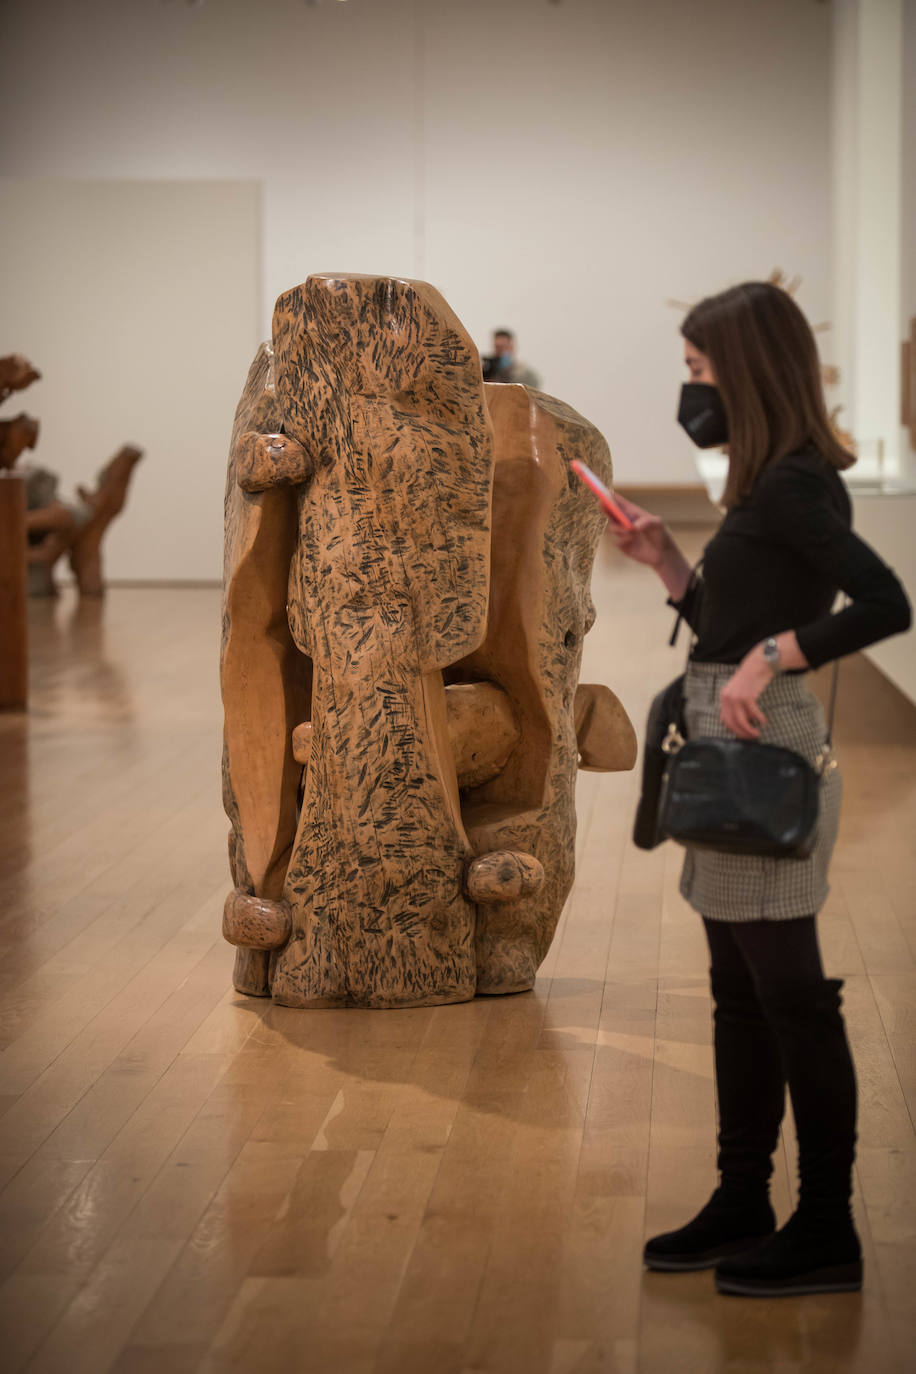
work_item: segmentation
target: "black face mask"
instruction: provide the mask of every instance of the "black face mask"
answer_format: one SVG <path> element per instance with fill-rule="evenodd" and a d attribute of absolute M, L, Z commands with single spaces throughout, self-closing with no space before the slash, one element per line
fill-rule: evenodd
<path fill-rule="evenodd" d="M 697 446 L 703 449 L 724 445 L 729 440 L 727 416 L 718 387 L 703 383 L 685 383 L 682 387 L 677 418 L 678 422 Z"/>

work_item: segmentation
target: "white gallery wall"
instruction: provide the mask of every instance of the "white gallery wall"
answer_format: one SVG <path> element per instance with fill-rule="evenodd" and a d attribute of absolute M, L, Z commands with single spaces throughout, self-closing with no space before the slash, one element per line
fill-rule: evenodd
<path fill-rule="evenodd" d="M 105 535 L 105 575 L 111 580 L 211 580 L 220 576 L 226 455 L 234 410 L 258 340 L 260 299 L 260 196 L 258 183 L 25 180 L 0 179 L 2 352 L 22 351 L 40 367 L 42 379 L 4 404 L 4 417 L 24 410 L 41 420 L 38 448 L 23 457 L 61 475 L 60 496 L 70 498 L 77 483 L 92 486 L 96 472 L 125 441 L 143 447 L 146 456 L 135 470 L 126 512 Z"/>
<path fill-rule="evenodd" d="M 916 0 L 905 0 L 903 11 L 902 152 L 903 158 L 902 174 L 901 217 L 902 247 L 901 260 L 901 314 L 904 333 L 908 335 L 910 318 L 916 317 Z M 910 453 L 911 470 L 916 472 L 916 454 Z"/>
<path fill-rule="evenodd" d="M 916 156 L 913 124 L 916 76 L 916 0 L 831 0 L 834 37 L 832 141 L 833 177 L 832 345 L 842 375 L 832 399 L 844 406 L 840 422 L 855 435 L 860 461 L 857 473 L 912 483 L 916 470 L 909 438 L 900 428 L 900 343 L 913 310 Z"/>
<path fill-rule="evenodd" d="M 916 545 L 912 536 L 916 502 L 916 459 L 907 430 L 896 425 L 899 400 L 898 340 L 909 331 L 909 319 L 916 315 L 916 0 L 833 0 L 836 60 L 834 142 L 835 245 L 834 282 L 836 337 L 845 372 L 840 393 L 859 436 L 876 429 L 897 440 L 897 475 L 889 490 L 860 489 L 855 492 L 854 515 L 856 530 L 892 564 L 916 602 Z M 916 703 L 916 631 L 875 645 L 866 652 L 887 677 Z M 851 475 L 861 474 L 865 464 L 860 462 Z"/>
<path fill-rule="evenodd" d="M 203 0 L 5 0 L 0 60 L 0 174 L 8 178 L 262 183 L 260 330 L 266 334 L 273 297 L 314 270 L 360 271 L 420 276 L 440 288 L 481 347 L 495 324 L 516 327 L 523 356 L 542 373 L 545 387 L 580 408 L 609 438 L 619 481 L 678 483 L 696 481 L 692 449 L 672 419 L 682 374 L 674 298 L 688 300 L 779 266 L 804 278 L 798 300 L 816 322 L 830 318 L 830 13 L 814 0 L 472 0 Z M 213 463 L 221 470 L 233 403 L 204 416 Z M 192 558 L 171 547 L 157 569 L 162 576 L 191 576 Z M 205 351 L 216 331 L 201 319 L 193 347 Z M 87 413 L 105 403 L 102 390 L 83 400 Z M 149 407 L 169 406 L 169 398 L 151 390 Z M 243 380 L 236 369 L 226 388 L 236 396 Z M 3 350 L 25 346 L 3 330 Z M 30 345 L 44 362 L 41 338 Z"/>

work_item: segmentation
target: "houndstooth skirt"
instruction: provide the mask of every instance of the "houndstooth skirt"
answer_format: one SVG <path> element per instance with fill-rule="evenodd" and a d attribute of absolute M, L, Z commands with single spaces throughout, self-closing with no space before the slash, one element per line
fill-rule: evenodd
<path fill-rule="evenodd" d="M 785 920 L 815 914 L 823 906 L 829 890 L 827 874 L 838 828 L 842 787 L 839 770 L 827 772 L 821 782 L 820 812 L 814 849 L 806 860 L 777 859 L 737 855 L 687 848 L 679 889 L 691 906 L 706 918 L 725 921 Z M 824 712 L 801 675 L 776 675 L 758 700 L 767 722 L 761 732 L 760 741 L 790 748 L 814 765 L 827 737 Z M 685 695 L 685 718 L 689 737 L 732 737 L 719 718 L 719 694 L 735 670 L 734 664 L 689 664 Z"/>

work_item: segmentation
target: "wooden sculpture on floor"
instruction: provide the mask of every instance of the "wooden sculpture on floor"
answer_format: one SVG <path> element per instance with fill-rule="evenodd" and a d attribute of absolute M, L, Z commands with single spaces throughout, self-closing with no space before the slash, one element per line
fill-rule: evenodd
<path fill-rule="evenodd" d="M 277 301 L 272 339 L 255 357 L 235 419 L 226 492 L 226 555 L 221 676 L 225 712 L 224 787 L 234 888 L 224 908 L 224 934 L 237 948 L 235 986 L 291 1006 L 416 1007 L 529 989 L 552 938 L 573 874 L 575 769 L 633 767 L 636 741 L 626 714 L 609 688 L 577 685 L 583 638 L 594 617 L 587 586 L 604 515 L 567 466 L 578 455 L 610 482 L 610 457 L 599 433 L 562 402 L 518 386 L 484 387 L 477 350 L 443 299 L 425 283 L 386 278 L 315 276 Z"/>

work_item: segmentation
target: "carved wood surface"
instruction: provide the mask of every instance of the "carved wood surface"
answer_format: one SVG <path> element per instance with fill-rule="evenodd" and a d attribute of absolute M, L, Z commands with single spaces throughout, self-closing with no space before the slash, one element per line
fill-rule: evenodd
<path fill-rule="evenodd" d="M 292 731 L 310 710 L 310 666 L 293 644 L 286 611 L 288 573 L 296 542 L 295 494 L 281 486 L 247 493 L 240 483 L 251 484 L 252 458 L 257 456 L 257 438 L 282 423 L 272 370 L 272 349 L 263 344 L 252 364 L 234 420 L 225 493 L 225 535 L 221 678 L 225 717 L 223 763 L 223 801 L 232 824 L 229 859 L 236 888 L 261 898 L 281 899 L 297 824 L 297 794 L 301 770 L 293 756 Z M 236 958 L 236 987 L 251 994 L 268 995 L 268 959 L 259 945 L 253 955 L 240 949 Z"/>
<path fill-rule="evenodd" d="M 636 733 L 623 706 L 612 690 L 603 684 L 580 684 L 576 690 L 574 701 L 574 722 L 579 752 L 579 769 L 585 771 L 625 771 L 635 767 L 638 749 Z"/>
<path fill-rule="evenodd" d="M 253 952 L 269 950 L 282 946 L 289 938 L 291 926 L 290 910 L 287 903 L 250 895 L 236 889 L 229 893 L 224 905 L 223 922 L 223 935 L 228 942 Z"/>
<path fill-rule="evenodd" d="M 459 790 L 477 786 L 496 776 L 501 772 L 520 739 L 520 731 L 511 702 L 505 692 L 494 683 L 478 682 L 465 684 L 454 684 L 446 688 L 446 703 L 448 730 Z"/>
<path fill-rule="evenodd" d="M 575 791 L 578 751 L 573 710 L 584 637 L 596 615 L 588 592 L 593 555 L 606 522 L 600 506 L 569 470 L 569 460 L 578 456 L 610 486 L 612 471 L 608 447 L 599 432 L 565 403 L 518 386 L 485 386 L 494 428 L 497 460 L 494 485 L 491 593 L 487 638 L 480 649 L 450 671 L 450 679 L 497 682 L 512 701 L 521 731 L 521 742 L 498 777 L 465 795 L 465 823 L 475 851 L 521 850 L 538 858 L 546 875 L 542 887 L 511 905 L 480 908 L 476 935 L 478 993 L 502 993 L 530 988 L 551 941 L 574 875 Z"/>
<path fill-rule="evenodd" d="M 563 404 L 514 386 L 497 387 L 488 409 L 474 345 L 440 295 L 426 284 L 387 278 L 315 276 L 276 302 L 272 350 L 262 349 L 250 372 L 233 431 L 226 499 L 226 562 L 222 670 L 225 711 L 224 790 L 236 891 L 226 903 L 225 936 L 238 946 L 235 985 L 292 1006 L 355 1005 L 385 1007 L 434 1004 L 529 987 L 550 940 L 572 877 L 573 791 L 579 752 L 573 708 L 583 635 L 594 616 L 587 590 L 594 548 L 604 523 L 598 505 L 567 473 L 568 458 L 579 456 L 610 480 L 608 449 L 595 430 Z M 626 767 L 628 720 L 595 688 L 584 707 L 583 762 Z"/>
<path fill-rule="evenodd" d="M 448 737 L 442 669 L 481 640 L 486 612 L 492 453 L 476 351 L 444 300 L 424 284 L 362 278 L 316 277 L 278 301 L 274 325 L 279 412 L 245 424 L 252 433 L 282 428 L 295 456 L 275 462 L 276 445 L 248 439 L 242 477 L 249 492 L 278 490 L 298 482 L 298 529 L 289 582 L 289 619 L 300 654 L 315 666 L 300 822 L 285 888 L 293 919 L 292 940 L 271 962 L 272 996 L 291 1005 L 402 1005 L 465 999 L 474 994 L 474 906 L 461 889 L 461 873 L 470 849 L 462 827 Z M 227 576 L 231 588 L 239 559 L 233 522 L 238 505 L 228 513 Z M 227 732 L 228 776 L 239 776 L 230 728 Z M 224 692 L 234 693 L 232 666 L 224 661 Z M 276 615 L 286 604 L 286 588 L 270 602 Z M 239 740 L 259 737 L 245 725 Z"/>
<path fill-rule="evenodd" d="M 299 536 L 290 579 L 290 619 L 295 641 L 315 663 L 311 745 L 297 842 L 286 886 L 295 924 L 290 944 L 275 957 L 271 978 L 274 998 L 293 1005 L 342 1002 L 386 1006 L 464 1000 L 474 993 L 474 907 L 460 889 L 460 875 L 469 847 L 462 827 L 448 741 L 442 670 L 481 640 L 486 613 L 492 454 L 476 350 L 439 294 L 425 284 L 367 278 L 315 277 L 276 303 L 274 338 L 285 431 L 314 459 L 314 476 L 301 493 Z"/>

